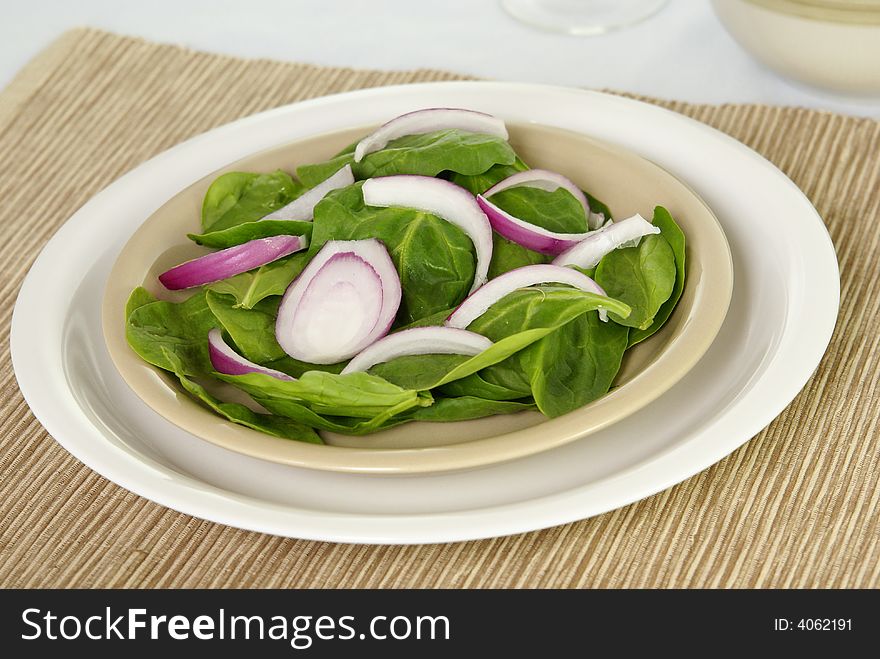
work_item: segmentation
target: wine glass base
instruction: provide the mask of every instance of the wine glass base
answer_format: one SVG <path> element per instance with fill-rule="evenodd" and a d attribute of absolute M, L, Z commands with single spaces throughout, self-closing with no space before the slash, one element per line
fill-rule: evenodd
<path fill-rule="evenodd" d="M 501 0 L 502 7 L 517 20 L 532 26 L 551 31 L 581 36 L 595 36 L 632 25 L 642 21 L 655 14 L 667 4 L 668 0 Z"/>

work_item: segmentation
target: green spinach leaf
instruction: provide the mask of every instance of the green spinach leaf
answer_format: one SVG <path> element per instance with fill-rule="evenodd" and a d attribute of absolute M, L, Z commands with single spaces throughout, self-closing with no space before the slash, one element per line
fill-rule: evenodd
<path fill-rule="evenodd" d="M 530 328 L 502 338 L 481 353 L 470 357 L 459 355 L 438 355 L 434 354 L 405 356 L 374 366 L 370 373 L 379 374 L 385 379 L 413 389 L 428 390 L 440 387 L 469 376 L 487 367 L 502 361 L 555 330 L 554 326 Z"/>
<path fill-rule="evenodd" d="M 223 230 L 199 234 L 188 234 L 189 238 L 198 244 L 214 248 L 226 248 L 238 245 L 252 240 L 279 235 L 293 235 L 310 237 L 313 223 L 304 221 L 286 220 L 263 220 L 243 223 Z"/>
<path fill-rule="evenodd" d="M 360 163 L 353 163 L 354 144 L 328 162 L 302 166 L 297 169 L 297 174 L 306 186 L 312 187 L 324 180 L 347 164 L 351 164 L 355 179 L 361 180 L 373 177 L 400 174 L 435 176 L 445 171 L 449 171 L 467 175 L 480 174 L 496 164 L 514 164 L 516 156 L 509 144 L 501 138 L 485 134 L 471 133 L 455 129 L 446 129 L 425 134 L 404 136 L 389 143 L 384 149 L 366 155 Z"/>
<path fill-rule="evenodd" d="M 468 328 L 498 342 L 506 337 L 527 331 L 543 329 L 545 336 L 581 315 L 603 307 L 624 317 L 629 314 L 629 307 L 620 301 L 570 288 L 558 287 L 539 287 L 519 290 L 505 297 L 494 305 L 482 316 L 476 319 Z M 514 354 L 508 358 L 483 370 L 481 376 L 489 383 L 500 386 L 524 396 L 532 395 L 530 370 L 521 355 Z"/>
<path fill-rule="evenodd" d="M 491 200 L 504 210 L 521 219 L 549 230 L 562 233 L 580 233 L 587 231 L 586 216 L 580 203 L 567 191 L 561 188 L 551 192 L 535 188 L 515 187 L 492 196 Z M 535 264 L 548 263 L 552 258 L 533 251 L 493 233 L 493 253 L 488 275 L 490 279 L 516 268 Z"/>
<path fill-rule="evenodd" d="M 350 435 L 363 435 L 393 427 L 413 421 L 446 422 L 469 420 L 499 414 L 518 412 L 536 408 L 534 403 L 526 401 L 498 401 L 481 399 L 477 397 L 439 398 L 432 406 L 397 410 L 390 408 L 383 413 L 369 419 L 361 419 L 318 414 L 307 407 L 289 399 L 257 400 L 262 404 L 276 413 L 298 421 L 314 428 Z"/>
<path fill-rule="evenodd" d="M 525 350 L 520 359 L 528 374 L 532 393 L 539 410 L 547 416 L 552 418 L 576 409 L 604 395 L 609 389 L 620 367 L 622 358 L 627 346 L 628 328 L 613 322 L 601 322 L 597 314 L 589 313 L 579 316 Z"/>
<path fill-rule="evenodd" d="M 635 329 L 630 332 L 629 339 L 629 346 L 634 345 L 646 339 L 660 329 L 668 319 L 674 310 L 682 294 L 684 288 L 686 275 L 686 245 L 685 236 L 667 209 L 661 206 L 657 206 L 654 211 L 653 223 L 661 229 L 661 235 L 671 247 L 674 255 L 676 271 L 674 287 L 668 299 L 661 305 L 656 313 L 650 326 L 645 329 Z"/>
<path fill-rule="evenodd" d="M 449 180 L 468 190 L 474 195 L 483 193 L 494 185 L 514 174 L 530 168 L 518 157 L 513 165 L 496 165 L 481 174 L 467 176 L 451 172 L 446 174 Z M 606 220 L 611 219 L 612 215 L 608 206 L 588 192 L 584 191 L 591 212 L 603 214 Z M 509 213 L 514 211 L 505 208 Z"/>
<path fill-rule="evenodd" d="M 569 288 L 546 289 L 523 289 L 505 297 L 468 327 L 472 330 L 489 337 L 495 344 L 474 357 L 451 355 L 425 355 L 401 357 L 373 367 L 370 372 L 407 388 L 423 390 L 441 388 L 481 372 L 490 374 L 489 378 L 469 382 L 483 398 L 517 399 L 529 395 L 531 390 L 525 373 L 519 364 L 516 353 L 549 335 L 577 316 L 604 306 L 626 316 L 629 307 L 614 300 Z M 512 371 L 513 379 L 491 380 L 494 365 L 503 373 Z"/>
<path fill-rule="evenodd" d="M 592 213 L 601 213 L 606 221 L 609 219 L 613 219 L 611 212 L 608 206 L 600 200 L 590 194 L 589 192 L 583 191 L 587 199 L 588 205 Z"/>
<path fill-rule="evenodd" d="M 431 396 L 417 391 L 404 389 L 369 373 L 356 373 L 339 375 L 318 371 L 308 371 L 297 380 L 285 381 L 260 373 L 232 376 L 215 373 L 215 377 L 239 387 L 272 411 L 272 406 L 277 401 L 293 401 L 306 406 L 319 414 L 363 418 L 372 418 L 392 408 L 398 413 L 412 407 L 431 405 Z"/>
<path fill-rule="evenodd" d="M 125 312 L 126 320 L 138 308 L 157 301 L 157 299 L 148 291 L 142 287 L 138 287 L 133 290 L 127 301 Z"/>
<path fill-rule="evenodd" d="M 514 174 L 529 169 L 527 165 L 517 156 L 513 164 L 497 164 L 485 171 L 481 173 L 473 175 L 466 175 L 455 172 L 446 172 L 445 174 L 450 181 L 466 189 L 475 195 L 480 194 L 484 192 L 494 185 Z"/>
<path fill-rule="evenodd" d="M 397 405 L 386 408 L 374 416 L 367 418 L 362 418 L 346 416 L 336 416 L 317 412 L 300 402 L 286 398 L 263 398 L 258 394 L 254 394 L 253 398 L 267 409 L 278 415 L 284 416 L 317 429 L 353 435 L 363 435 L 404 423 L 410 420 L 403 414 L 414 408 L 409 401 L 403 401 Z"/>
<path fill-rule="evenodd" d="M 484 335 L 496 342 L 508 337 L 528 330 L 548 328 L 555 329 L 581 314 L 602 308 L 626 318 L 630 310 L 626 304 L 618 300 L 568 287 L 558 286 L 542 286 L 520 289 L 506 296 L 493 305 L 489 310 L 470 324 L 467 329 Z"/>
<path fill-rule="evenodd" d="M 301 361 L 286 355 L 278 359 L 262 363 L 261 365 L 280 371 L 297 378 L 301 377 L 305 373 L 311 371 L 322 371 L 328 373 L 339 374 L 348 362 L 342 362 L 335 364 L 314 364 Z"/>
<path fill-rule="evenodd" d="M 487 276 L 492 279 L 513 269 L 529 265 L 548 263 L 552 258 L 542 254 L 528 249 L 518 244 L 508 240 L 493 231 L 493 252 Z"/>
<path fill-rule="evenodd" d="M 491 196 L 489 200 L 503 210 L 524 221 L 550 231 L 561 233 L 582 233 L 588 231 L 586 214 L 582 205 L 567 189 L 559 188 L 551 192 L 533 187 L 519 186 L 503 190 Z"/>
<path fill-rule="evenodd" d="M 506 401 L 490 400 L 472 396 L 463 396 L 459 397 L 442 398 L 435 401 L 434 405 L 416 410 L 408 416 L 407 420 L 429 422 L 449 422 L 470 420 L 500 414 L 507 414 L 536 409 L 534 403 L 518 401 Z"/>
<path fill-rule="evenodd" d="M 492 195 L 491 200 L 501 208 L 519 218 L 548 230 L 563 233 L 580 233 L 588 230 L 586 215 L 582 206 L 567 190 L 560 189 L 550 192 L 535 188 L 520 186 Z M 518 267 L 549 262 L 551 257 L 532 251 L 493 232 L 493 254 L 488 273 L 490 279 Z M 518 158 L 514 165 L 496 165 L 482 174 L 471 176 L 451 174 L 449 180 L 476 194 L 482 193 L 502 180 L 518 172 L 527 170 L 528 166 Z M 610 211 L 604 203 L 585 192 L 591 211 L 604 213 L 606 219 L 611 217 Z"/>
<path fill-rule="evenodd" d="M 370 372 L 339 375 L 310 371 L 294 382 L 281 381 L 261 374 L 238 376 L 215 375 L 222 380 L 237 385 L 270 411 L 322 429 L 357 434 L 387 427 L 397 416 L 415 409 L 429 407 L 434 400 L 428 391 L 474 375 L 480 370 L 502 361 L 552 333 L 557 328 L 549 324 L 545 327 L 535 327 L 500 339 L 492 347 L 473 357 L 453 355 L 426 355 L 402 357 L 376 366 Z M 531 409 L 533 403 L 509 400 L 524 397 L 516 392 L 505 392 L 504 400 L 493 400 L 470 395 L 461 397 L 437 399 L 449 401 L 463 399 L 456 402 L 444 402 L 439 410 L 428 414 L 412 412 L 405 415 L 410 419 L 446 420 L 476 418 L 504 410 Z M 482 389 L 497 393 L 501 388 L 486 382 Z M 602 297 L 592 295 L 593 309 Z M 366 420 L 353 424 L 347 420 L 332 417 Z M 623 305 L 616 305 L 622 314 L 627 310 Z"/>
<path fill-rule="evenodd" d="M 130 297 L 128 307 L 134 307 L 127 320 L 126 337 L 129 344 L 140 357 L 149 363 L 169 371 L 179 370 L 185 375 L 202 375 L 213 371 L 208 354 L 207 341 L 208 331 L 220 325 L 208 306 L 204 292 L 198 292 L 182 303 L 173 303 L 165 301 L 156 301 L 136 306 L 146 299 L 137 288 Z M 177 361 L 172 363 L 167 354 L 172 354 Z"/>
<path fill-rule="evenodd" d="M 623 301 L 632 308 L 632 312 L 626 319 L 612 314 L 612 320 L 626 326 L 644 330 L 650 327 L 660 307 L 671 296 L 676 278 L 676 265 L 673 250 L 662 234 L 653 234 L 642 238 L 638 246 L 614 250 L 602 258 L 595 271 L 595 280 L 610 296 Z"/>
<path fill-rule="evenodd" d="M 435 383 L 443 378 L 453 369 L 469 359 L 467 355 L 439 354 L 413 355 L 399 357 L 387 362 L 374 365 L 368 372 L 405 389 L 424 390 L 430 389 Z"/>
<path fill-rule="evenodd" d="M 214 292 L 233 296 L 237 308 L 251 309 L 262 300 L 272 295 L 282 295 L 293 280 L 304 269 L 311 257 L 308 253 L 300 252 L 272 262 L 258 268 L 206 286 Z"/>
<path fill-rule="evenodd" d="M 285 172 L 278 170 L 272 173 L 264 174 L 241 172 L 230 172 L 222 175 L 212 182 L 204 198 L 201 215 L 203 232 L 224 230 L 243 223 L 257 220 L 285 205 L 304 192 L 305 188 Z"/>
<path fill-rule="evenodd" d="M 588 230 L 586 215 L 583 208 L 574 196 L 566 190 L 559 188 L 551 192 L 535 188 L 520 186 L 492 195 L 491 200 L 502 209 L 523 220 L 551 231 L 562 233 L 582 233 Z M 493 255 L 489 270 L 490 279 L 516 268 L 535 264 L 548 263 L 552 257 L 538 253 L 506 239 L 495 233 L 493 237 Z"/>
<path fill-rule="evenodd" d="M 455 307 L 451 308 L 445 309 L 419 319 L 409 324 L 396 328 L 400 330 L 420 327 L 439 326 L 443 325 L 444 321 L 449 317 L 455 309 Z"/>
<path fill-rule="evenodd" d="M 246 359 L 261 364 L 284 358 L 286 354 L 275 339 L 275 321 L 277 316 L 278 298 L 263 300 L 251 309 L 245 309 L 235 306 L 235 299 L 231 296 L 219 294 L 209 290 L 206 294 L 206 301 L 213 314 L 233 341 L 238 350 Z"/>
<path fill-rule="evenodd" d="M 240 404 L 223 402 L 213 396 L 201 385 L 187 377 L 185 373 L 185 368 L 174 352 L 165 350 L 165 358 L 172 367 L 172 371 L 176 375 L 185 391 L 216 413 L 235 423 L 273 436 L 316 444 L 323 444 L 322 440 L 312 428 L 282 416 L 258 413 Z"/>
<path fill-rule="evenodd" d="M 438 389 L 443 395 L 450 397 L 474 397 L 487 400 L 498 401 L 508 401 L 520 399 L 524 397 L 522 392 L 510 389 L 506 387 L 486 381 L 479 372 L 444 385 Z"/>

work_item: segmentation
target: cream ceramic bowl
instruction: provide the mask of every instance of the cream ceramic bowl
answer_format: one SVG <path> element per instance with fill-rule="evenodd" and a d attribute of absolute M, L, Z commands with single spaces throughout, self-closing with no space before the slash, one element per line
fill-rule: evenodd
<path fill-rule="evenodd" d="M 156 412 L 188 432 L 230 450 L 278 463 L 324 470 L 366 473 L 426 473 L 471 468 L 527 456 L 582 438 L 627 416 L 657 398 L 693 367 L 715 338 L 725 316 L 731 296 L 733 275 L 730 251 L 719 222 L 700 198 L 680 181 L 646 159 L 579 134 L 533 125 L 509 125 L 513 147 L 530 164 L 560 171 L 607 202 L 616 218 L 639 212 L 650 218 L 657 203 L 667 207 L 680 224 L 688 240 L 686 286 L 678 307 L 660 332 L 628 352 L 611 393 L 558 419 L 547 419 L 534 411 L 455 423 L 412 423 L 364 437 L 322 433 L 327 445 L 314 445 L 276 438 L 223 420 L 181 392 L 168 374 L 143 362 L 125 342 L 124 307 L 132 288 L 142 285 L 162 299 L 181 299 L 160 286 L 155 276 L 170 266 L 207 251 L 186 240 L 186 232 L 198 232 L 200 203 L 209 184 L 219 174 L 231 170 L 268 171 L 279 168 L 291 171 L 300 164 L 322 161 L 369 130 L 366 126 L 301 140 L 250 156 L 215 172 L 177 194 L 145 221 L 124 247 L 111 271 L 103 301 L 103 330 L 111 358 L 127 384 Z"/>
<path fill-rule="evenodd" d="M 712 0 L 715 11 L 731 35 L 748 51 L 765 65 L 794 80 L 837 92 L 858 95 L 880 95 L 880 0 Z"/>

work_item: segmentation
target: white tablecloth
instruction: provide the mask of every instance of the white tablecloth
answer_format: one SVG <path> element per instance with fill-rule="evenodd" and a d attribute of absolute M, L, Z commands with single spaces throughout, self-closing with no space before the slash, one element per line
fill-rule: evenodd
<path fill-rule="evenodd" d="M 67 28 L 86 25 L 215 52 L 341 66 L 388 69 L 425 67 L 446 69 L 494 79 L 527 81 L 610 89 L 697 102 L 750 102 L 811 107 L 880 118 L 880 101 L 856 101 L 797 87 L 762 67 L 741 50 L 717 20 L 707 0 L 674 0 L 656 16 L 637 26 L 599 37 L 575 37 L 540 31 L 521 24 L 506 14 L 496 0 L 171 0 L 32 0 L 28 2 L 0 0 L 0 86 L 4 86 L 29 59 Z"/>

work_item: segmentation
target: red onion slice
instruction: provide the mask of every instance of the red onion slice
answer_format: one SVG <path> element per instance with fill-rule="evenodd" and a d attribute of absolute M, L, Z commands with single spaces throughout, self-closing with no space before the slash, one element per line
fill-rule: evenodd
<path fill-rule="evenodd" d="M 542 284 L 556 283 L 569 285 L 583 291 L 605 296 L 605 291 L 589 277 L 573 269 L 552 265 L 539 264 L 517 268 L 496 277 L 467 298 L 445 321 L 445 326 L 462 329 L 468 327 L 473 321 L 482 315 L 494 304 L 506 296 L 519 289 Z M 600 309 L 600 318 L 607 319 L 607 311 Z"/>
<path fill-rule="evenodd" d="M 444 180 L 430 177 L 410 175 L 397 175 L 369 179 L 364 182 L 362 190 L 364 201 L 367 205 L 382 207 L 399 206 L 417 209 L 433 214 L 461 228 L 473 240 L 476 256 L 476 273 L 470 292 L 474 291 L 486 282 L 493 246 L 491 224 L 472 195 L 463 188 Z"/>
<path fill-rule="evenodd" d="M 603 213 L 595 213 L 591 211 L 586 195 L 573 181 L 558 173 L 541 169 L 532 169 L 516 173 L 501 181 L 482 193 L 483 197 L 487 199 L 498 192 L 516 187 L 530 187 L 552 192 L 560 188 L 565 189 L 576 198 L 583 208 L 589 230 L 595 230 L 604 224 L 605 218 Z"/>
<path fill-rule="evenodd" d="M 208 344 L 210 361 L 217 372 L 229 375 L 243 375 L 251 373 L 259 373 L 267 375 L 283 380 L 293 380 L 296 379 L 282 372 L 261 366 L 246 359 L 234 351 L 223 339 L 220 330 L 215 328 L 208 332 Z"/>
<path fill-rule="evenodd" d="M 477 202 L 488 218 L 493 229 L 505 238 L 521 245 L 531 250 L 545 254 L 556 255 L 585 239 L 591 233 L 561 233 L 553 232 L 515 217 L 494 204 L 481 195 L 477 195 Z"/>
<path fill-rule="evenodd" d="M 352 357 L 387 333 L 398 311 L 402 294 L 400 280 L 385 246 L 375 239 L 352 241 L 328 241 L 286 291 L 280 304 L 276 324 L 276 339 L 284 351 L 293 358 L 316 364 L 336 363 Z"/>
<path fill-rule="evenodd" d="M 489 114 L 466 109 L 448 108 L 429 108 L 403 114 L 384 124 L 357 144 L 354 155 L 354 162 L 359 162 L 368 154 L 382 149 L 392 140 L 406 135 L 423 134 L 445 129 L 457 129 L 470 132 L 493 135 L 508 140 L 508 132 L 503 121 Z"/>
<path fill-rule="evenodd" d="M 308 239 L 304 236 L 279 235 L 254 240 L 202 256 L 179 265 L 158 276 L 160 282 L 170 291 L 195 287 L 222 280 L 256 268 L 303 249 L 308 246 Z"/>
<path fill-rule="evenodd" d="M 479 334 L 465 330 L 446 327 L 423 327 L 405 330 L 388 335 L 374 343 L 354 357 L 343 370 L 342 374 L 365 371 L 377 364 L 390 361 L 401 356 L 433 354 L 448 354 L 475 355 L 492 346 L 492 342 L 487 338 Z"/>
<path fill-rule="evenodd" d="M 567 266 L 572 265 L 587 269 L 595 267 L 604 256 L 615 249 L 631 241 L 636 240 L 646 235 L 660 233 L 660 228 L 645 220 L 641 215 L 637 214 L 626 219 L 607 224 L 600 229 L 592 233 L 582 241 L 561 253 L 552 263 L 558 266 Z"/>
<path fill-rule="evenodd" d="M 481 194 L 487 198 L 499 192 L 515 187 L 530 187 L 552 192 L 560 188 L 567 190 L 579 201 L 586 213 L 590 212 L 587 198 L 578 186 L 569 179 L 562 175 L 548 170 L 538 169 L 532 169 L 518 172 L 504 179 Z"/>
<path fill-rule="evenodd" d="M 309 221 L 313 220 L 315 207 L 329 192 L 354 184 L 354 177 L 350 165 L 346 163 L 344 167 L 285 206 L 265 216 L 260 220 L 290 220 Z"/>

